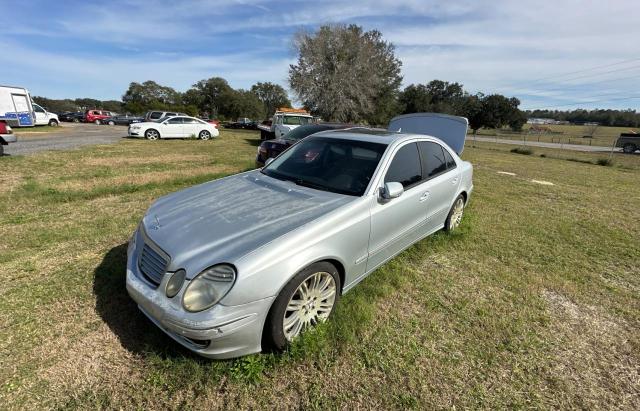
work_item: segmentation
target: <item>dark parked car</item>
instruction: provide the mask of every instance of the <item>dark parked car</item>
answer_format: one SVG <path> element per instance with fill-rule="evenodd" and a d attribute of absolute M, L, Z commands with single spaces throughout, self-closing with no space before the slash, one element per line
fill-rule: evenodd
<path fill-rule="evenodd" d="M 66 112 L 58 115 L 60 121 L 69 122 L 76 122 L 74 123 L 82 122 L 84 119 L 84 112 Z"/>
<path fill-rule="evenodd" d="M 357 126 L 349 124 L 331 123 L 322 123 L 318 124 L 312 124 L 300 126 L 290 131 L 281 139 L 268 140 L 262 141 L 258 149 L 256 160 L 256 167 L 262 167 L 267 159 L 276 157 L 286 149 L 300 140 L 312 134 L 328 130 L 343 129 Z"/>
<path fill-rule="evenodd" d="M 108 117 L 108 118 L 101 120 L 101 124 L 112 125 L 131 125 L 132 123 L 136 123 L 143 122 L 144 118 L 139 116 L 125 115 L 118 115 L 116 116 Z"/>
<path fill-rule="evenodd" d="M 227 122 L 223 124 L 224 128 L 237 129 L 241 129 L 256 130 L 257 128 L 257 123 L 247 118 L 240 118 L 236 120 L 238 121 L 232 122 Z"/>
<path fill-rule="evenodd" d="M 624 153 L 630 154 L 635 152 L 636 150 L 640 150 L 640 134 L 632 133 L 621 133 L 619 137 L 616 142 L 616 147 L 622 148 Z"/>

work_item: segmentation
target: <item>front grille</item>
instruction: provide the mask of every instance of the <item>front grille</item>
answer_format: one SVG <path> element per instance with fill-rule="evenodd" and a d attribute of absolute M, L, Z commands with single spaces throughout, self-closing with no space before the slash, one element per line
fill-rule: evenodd
<path fill-rule="evenodd" d="M 147 244 L 145 242 L 139 261 L 139 268 L 144 275 L 154 284 L 159 285 L 168 264 L 168 262 L 164 257 L 154 250 Z"/>

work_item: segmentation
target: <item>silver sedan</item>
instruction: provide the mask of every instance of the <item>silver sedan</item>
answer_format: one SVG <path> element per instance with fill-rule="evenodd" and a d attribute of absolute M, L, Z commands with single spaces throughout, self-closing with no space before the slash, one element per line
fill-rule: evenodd
<path fill-rule="evenodd" d="M 302 332 L 329 317 L 342 294 L 350 290 L 378 267 L 414 243 L 439 230 L 454 230 L 460 223 L 473 188 L 471 164 L 459 158 L 466 132 L 466 118 L 422 115 L 402 117 L 392 122 L 389 131 L 360 129 L 321 132 L 311 136 L 293 146 L 262 168 L 195 186 L 159 199 L 148 210 L 129 244 L 126 283 L 128 292 L 145 315 L 172 338 L 200 355 L 218 359 L 230 358 L 262 351 L 264 343 L 275 349 L 283 349 Z M 415 132 L 438 134 L 439 138 Z"/>

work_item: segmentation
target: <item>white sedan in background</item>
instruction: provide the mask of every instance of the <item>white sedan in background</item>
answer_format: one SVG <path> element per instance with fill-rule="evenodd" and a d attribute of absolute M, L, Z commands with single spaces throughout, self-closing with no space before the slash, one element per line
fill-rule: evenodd
<path fill-rule="evenodd" d="M 143 137 L 149 140 L 155 140 L 169 138 L 186 138 L 195 137 L 205 141 L 219 136 L 219 132 L 215 125 L 206 122 L 196 118 L 187 116 L 172 116 L 159 119 L 155 121 L 149 122 L 136 123 L 131 125 L 128 130 L 129 137 Z"/>

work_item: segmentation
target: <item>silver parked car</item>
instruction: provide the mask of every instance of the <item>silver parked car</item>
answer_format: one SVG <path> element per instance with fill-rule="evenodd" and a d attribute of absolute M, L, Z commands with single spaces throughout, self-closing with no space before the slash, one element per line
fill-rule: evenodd
<path fill-rule="evenodd" d="M 129 244 L 126 282 L 128 291 L 143 313 L 174 340 L 203 356 L 220 359 L 260 352 L 264 344 L 281 350 L 302 332 L 329 317 L 342 293 L 347 292 L 383 263 L 414 243 L 441 229 L 454 230 L 459 224 L 473 188 L 471 164 L 459 158 L 466 137 L 467 123 L 465 118 L 428 114 L 415 114 L 393 118 L 388 130 L 352 129 L 320 132 L 301 140 L 262 168 L 195 186 L 159 199 L 148 210 Z"/>

